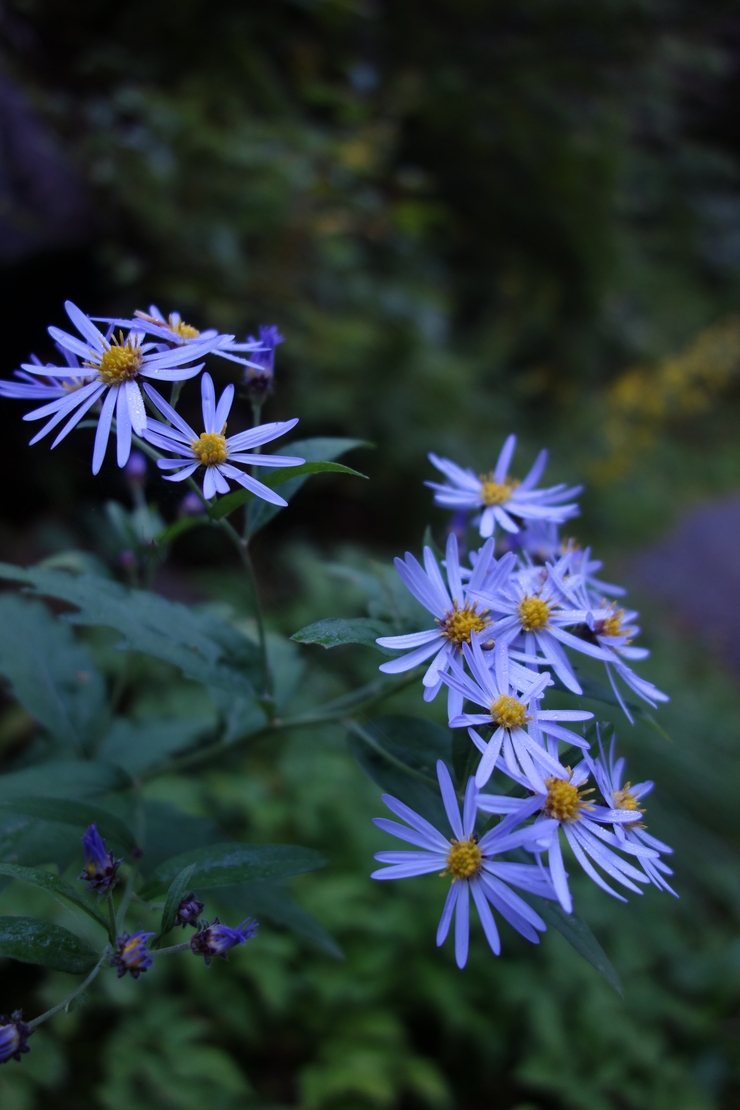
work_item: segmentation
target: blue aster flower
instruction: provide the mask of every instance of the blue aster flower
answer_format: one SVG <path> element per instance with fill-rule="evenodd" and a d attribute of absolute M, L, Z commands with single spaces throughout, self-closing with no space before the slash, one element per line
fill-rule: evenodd
<path fill-rule="evenodd" d="M 64 307 L 81 336 L 81 340 L 52 326 L 47 330 L 65 352 L 72 352 L 92 374 L 91 380 L 73 392 L 26 414 L 24 420 L 50 418 L 32 442 L 38 441 L 65 419 L 69 418 L 52 443 L 52 449 L 73 429 L 96 403 L 102 402 L 93 451 L 93 473 L 97 474 L 101 468 L 115 410 L 117 435 L 117 463 L 124 467 L 130 454 L 132 433 L 141 434 L 146 426 L 146 413 L 138 379 L 147 378 L 157 381 L 182 381 L 197 375 L 205 364 L 190 365 L 212 350 L 213 338 L 196 340 L 189 344 L 160 350 L 156 344 L 144 341 L 143 331 L 132 330 L 124 337 L 122 331 L 116 336 L 101 333 L 89 317 L 68 300 Z M 70 377 L 70 367 L 39 367 L 32 363 L 22 364 L 22 371 L 48 378 L 63 379 Z"/>
<path fill-rule="evenodd" d="M 79 878 L 88 882 L 91 888 L 102 894 L 113 888 L 117 881 L 117 872 L 122 860 L 115 860 L 112 852 L 107 851 L 105 842 L 100 836 L 94 823 L 88 827 L 82 839 L 86 862 Z"/>
<path fill-rule="evenodd" d="M 500 952 L 500 939 L 491 906 L 523 936 L 534 944 L 539 942 L 538 933 L 546 929 L 544 921 L 510 886 L 514 886 L 545 898 L 555 898 L 554 889 L 544 870 L 535 865 L 509 862 L 495 858 L 508 850 L 523 847 L 533 851 L 548 841 L 557 825 L 553 821 L 522 828 L 516 813 L 507 817 L 479 839 L 474 833 L 477 791 L 473 777 L 467 781 L 462 816 L 449 772 L 442 761 L 437 762 L 437 772 L 443 803 L 453 836 L 449 838 L 420 815 L 392 796 L 382 795 L 383 802 L 405 825 L 383 818 L 373 819 L 377 827 L 422 850 L 379 852 L 374 859 L 389 866 L 373 872 L 372 877 L 379 880 L 408 878 L 436 872 L 451 881 L 437 932 L 436 945 L 443 945 L 455 915 L 455 956 L 458 967 L 463 968 L 467 960 L 469 941 L 469 901 L 472 896 L 490 948 L 497 956 Z"/>
<path fill-rule="evenodd" d="M 614 881 L 636 893 L 643 893 L 635 883 L 648 883 L 648 876 L 621 857 L 614 849 L 619 848 L 631 856 L 655 860 L 658 852 L 638 844 L 626 841 L 618 844 L 611 828 L 617 824 L 635 822 L 634 812 L 596 805 L 587 798 L 595 790 L 586 786 L 591 769 L 586 759 L 573 769 L 557 764 L 545 772 L 531 759 L 526 771 L 516 771 L 501 761 L 496 765 L 508 776 L 527 790 L 529 797 L 519 798 L 509 795 L 478 793 L 477 808 L 486 814 L 501 814 L 521 822 L 535 815 L 534 830 L 539 824 L 547 825 L 548 833 L 542 848 L 547 850 L 550 876 L 560 904 L 567 913 L 572 912 L 572 899 L 568 884 L 559 835 L 561 831 L 583 870 L 597 885 L 620 901 L 627 900 L 613 889 L 596 869 L 596 864 Z"/>
<path fill-rule="evenodd" d="M 633 821 L 622 822 L 613 824 L 614 845 L 626 849 L 628 845 L 641 844 L 654 851 L 657 856 L 640 856 L 639 861 L 650 881 L 659 888 L 679 897 L 663 876 L 673 874 L 672 870 L 659 858 L 661 853 L 672 854 L 673 849 L 647 832 L 646 827 L 642 820 L 647 810 L 641 806 L 642 800 L 653 790 L 654 782 L 648 781 L 633 784 L 623 781 L 625 765 L 624 758 L 615 759 L 616 735 L 613 735 L 607 757 L 599 735 L 599 756 L 596 760 L 587 755 L 586 759 L 607 806 L 621 812 L 632 813 Z"/>
<path fill-rule="evenodd" d="M 224 433 L 234 396 L 234 385 L 227 385 L 217 403 L 212 377 L 205 372 L 201 380 L 203 425 L 206 430 L 199 435 L 148 383 L 144 387 L 148 396 L 170 424 L 148 419 L 143 435 L 153 445 L 179 457 L 172 459 L 158 459 L 159 469 L 175 472 L 163 476 L 170 481 L 182 481 L 190 477 L 202 465 L 204 469 L 203 495 L 208 501 L 217 494 L 227 494 L 230 490 L 227 479 L 235 481 L 257 496 L 273 504 L 283 507 L 288 503 L 269 487 L 234 466 L 232 462 L 261 467 L 289 467 L 301 465 L 305 460 L 299 457 L 247 453 L 253 448 L 269 442 L 283 435 L 297 424 L 298 419 L 261 425 L 227 438 Z"/>
<path fill-rule="evenodd" d="M 221 923 L 216 917 L 211 924 L 204 922 L 200 930 L 191 937 L 190 946 L 194 954 L 203 956 L 207 966 L 210 966 L 211 957 L 217 955 L 226 959 L 226 952 L 238 945 L 243 945 L 257 935 L 258 924 L 253 918 L 246 918 L 237 928 L 231 928 Z"/>
<path fill-rule="evenodd" d="M 21 1055 L 30 1051 L 30 1047 L 26 1041 L 33 1031 L 22 1020 L 22 1013 L 19 1009 L 10 1016 L 0 1016 L 0 1064 L 8 1063 L 12 1058 L 20 1063 Z"/>
<path fill-rule="evenodd" d="M 156 934 L 152 932 L 139 931 L 133 934 L 125 932 L 116 940 L 117 950 L 111 960 L 111 964 L 117 968 L 118 979 L 123 977 L 128 971 L 135 980 L 153 964 L 152 956 L 147 947 L 147 941 Z"/>
<path fill-rule="evenodd" d="M 459 662 L 453 661 L 444 681 L 464 698 L 486 709 L 486 713 L 464 712 L 449 718 L 449 728 L 467 727 L 471 738 L 483 755 L 474 778 L 479 789 L 487 783 L 502 752 L 505 766 L 516 771 L 533 760 L 544 773 L 558 770 L 556 755 L 559 741 L 585 749 L 590 745 L 583 737 L 563 726 L 565 722 L 577 722 L 593 719 L 593 713 L 584 710 L 540 709 L 539 700 L 552 679 L 547 671 L 542 674 L 512 665 L 505 642 L 498 642 L 492 653 L 483 653 L 478 635 L 473 635 L 470 645 L 463 645 L 463 654 L 472 677 L 466 674 Z M 488 742 L 482 739 L 475 728 L 481 726 L 489 726 L 494 730 Z M 551 739 L 550 750 L 546 747 L 546 737 Z M 489 664 L 493 653 L 493 667 Z"/>
<path fill-rule="evenodd" d="M 519 521 L 547 521 L 561 523 L 579 514 L 578 504 L 561 504 L 582 491 L 580 486 L 568 488 L 562 483 L 544 490 L 535 488 L 545 468 L 548 456 L 546 451 L 542 450 L 523 482 L 512 480 L 508 475 L 509 466 L 516 446 L 516 436 L 510 435 L 505 441 L 494 469 L 490 474 L 477 475 L 470 469 L 463 469 L 451 460 L 429 453 L 429 460 L 447 479 L 447 483 L 425 482 L 435 493 L 434 500 L 436 504 L 454 510 L 465 509 L 473 511 L 481 510 L 477 519 L 480 535 L 484 538 L 494 535 L 497 525 L 508 533 L 518 533 L 520 526 Z"/>

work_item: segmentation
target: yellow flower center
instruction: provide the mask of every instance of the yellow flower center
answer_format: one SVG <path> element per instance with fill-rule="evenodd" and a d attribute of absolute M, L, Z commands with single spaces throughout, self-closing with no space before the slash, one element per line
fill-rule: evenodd
<path fill-rule="evenodd" d="M 583 799 L 583 794 L 592 793 L 593 789 L 585 791 L 577 788 L 572 782 L 551 776 L 544 781 L 547 788 L 547 797 L 544 807 L 544 811 L 548 816 L 565 823 L 572 823 L 579 819 L 581 810 L 591 808 Z"/>
<path fill-rule="evenodd" d="M 167 325 L 171 331 L 183 339 L 187 340 L 197 338 L 201 334 L 199 330 L 192 326 L 187 324 L 181 320 L 174 321 L 172 313 L 169 317 Z"/>
<path fill-rule="evenodd" d="M 550 616 L 550 605 L 539 597 L 526 596 L 519 602 L 518 612 L 522 627 L 525 632 L 532 632 L 542 630 L 547 626 Z"/>
<path fill-rule="evenodd" d="M 145 947 L 141 942 L 140 938 L 132 937 L 122 947 L 121 954 L 128 966 L 136 968 L 143 962 L 147 955 Z"/>
<path fill-rule="evenodd" d="M 202 433 L 197 440 L 191 441 L 192 449 L 199 462 L 207 467 L 216 466 L 225 462 L 227 458 L 226 437 L 221 433 Z"/>
<path fill-rule="evenodd" d="M 634 811 L 642 815 L 646 813 L 645 809 L 640 807 L 638 799 L 632 794 L 630 788 L 632 783 L 628 782 L 619 790 L 614 792 L 613 799 L 613 808 Z M 645 828 L 644 824 L 638 820 L 633 823 L 627 824 L 621 827 L 628 829 L 638 827 Z"/>
<path fill-rule="evenodd" d="M 493 722 L 498 726 L 510 729 L 523 726 L 530 719 L 526 715 L 526 708 L 524 704 L 515 698 L 508 695 L 502 695 L 492 704 L 490 712 Z"/>
<path fill-rule="evenodd" d="M 447 612 L 443 618 L 437 619 L 442 633 L 452 644 L 459 648 L 465 643 L 470 644 L 472 632 L 482 632 L 491 622 L 490 618 L 485 617 L 488 610 L 478 612 L 474 604 L 466 603 L 462 609 L 455 603 L 452 609 Z"/>
<path fill-rule="evenodd" d="M 506 477 L 503 483 L 496 482 L 492 472 L 487 475 L 483 474 L 479 476 L 481 481 L 480 497 L 484 506 L 493 506 L 505 504 L 510 498 L 513 491 L 519 483 Z"/>
<path fill-rule="evenodd" d="M 597 630 L 600 635 L 616 637 L 623 635 L 622 622 L 624 615 L 624 609 L 614 610 L 609 617 L 605 618 L 597 623 Z"/>
<path fill-rule="evenodd" d="M 119 340 L 112 336 L 111 345 L 103 354 L 98 364 L 88 362 L 84 364 L 97 370 L 99 379 L 107 385 L 117 385 L 137 377 L 141 368 L 143 359 L 140 347 L 132 342 L 130 337 L 124 340 L 122 332 L 119 332 Z"/>
<path fill-rule="evenodd" d="M 462 879 L 470 878 L 479 870 L 482 859 L 482 853 L 473 836 L 466 840 L 452 840 L 450 849 L 447 858 L 447 865 L 442 875 L 451 875 L 453 882 Z"/>

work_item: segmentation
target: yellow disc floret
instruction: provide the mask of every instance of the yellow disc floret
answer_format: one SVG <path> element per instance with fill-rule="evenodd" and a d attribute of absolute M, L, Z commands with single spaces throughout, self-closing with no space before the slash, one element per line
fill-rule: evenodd
<path fill-rule="evenodd" d="M 497 726 L 509 729 L 522 726 L 531 718 L 527 718 L 525 705 L 514 697 L 507 695 L 501 695 L 492 705 L 490 710 L 492 719 Z"/>
<path fill-rule="evenodd" d="M 637 812 L 636 814 L 644 815 L 646 810 L 640 807 L 638 799 L 631 792 L 631 783 L 627 781 L 621 789 L 614 792 L 613 797 L 613 808 Z M 621 827 L 625 828 L 645 827 L 638 819 L 633 823 L 629 823 Z"/>
<path fill-rule="evenodd" d="M 592 793 L 592 790 L 585 791 L 581 790 L 570 781 L 554 777 L 545 779 L 545 784 L 547 788 L 547 796 L 543 811 L 550 817 L 564 823 L 571 823 L 578 820 L 582 809 L 591 807 L 583 799 L 584 793 Z"/>
<path fill-rule="evenodd" d="M 447 612 L 444 617 L 437 619 L 442 633 L 453 645 L 459 648 L 465 643 L 470 644 L 472 632 L 481 632 L 492 622 L 486 617 L 487 610 L 478 611 L 475 605 L 467 602 L 462 609 L 455 603 L 452 609 Z"/>
<path fill-rule="evenodd" d="M 169 317 L 167 326 L 174 334 L 183 339 L 188 340 L 196 338 L 200 336 L 200 331 L 194 327 L 187 324 L 178 318 L 176 320 L 172 314 Z"/>
<path fill-rule="evenodd" d="M 119 384 L 137 377 L 141 368 L 143 361 L 140 347 L 132 341 L 130 336 L 124 340 L 121 332 L 117 341 L 113 336 L 110 347 L 101 355 L 99 363 L 84 363 L 88 366 L 98 371 L 99 380 L 110 386 Z"/>
<path fill-rule="evenodd" d="M 451 875 L 453 881 L 470 878 L 479 870 L 482 859 L 482 853 L 473 835 L 468 840 L 452 840 L 450 849 L 447 858 L 447 866 L 441 875 Z"/>
<path fill-rule="evenodd" d="M 204 433 L 200 435 L 198 439 L 191 442 L 192 449 L 199 462 L 207 467 L 212 467 L 226 462 L 228 456 L 225 435 L 218 433 Z"/>
<path fill-rule="evenodd" d="M 597 623 L 597 632 L 601 635 L 613 637 L 618 637 L 623 635 L 622 622 L 624 618 L 624 609 L 621 609 L 613 611 L 609 617 L 605 618 Z"/>
<path fill-rule="evenodd" d="M 525 632 L 533 632 L 542 630 L 547 626 L 550 616 L 550 605 L 540 597 L 525 596 L 519 603 L 518 612 L 522 627 Z"/>
<path fill-rule="evenodd" d="M 493 473 L 486 475 L 480 475 L 481 484 L 480 495 L 481 501 L 484 506 L 490 507 L 505 504 L 510 498 L 514 489 L 518 483 L 506 478 L 503 483 L 498 483 L 494 478 Z"/>

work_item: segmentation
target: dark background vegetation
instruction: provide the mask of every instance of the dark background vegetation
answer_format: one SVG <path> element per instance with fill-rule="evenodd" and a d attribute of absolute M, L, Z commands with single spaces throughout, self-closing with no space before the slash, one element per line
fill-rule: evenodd
<path fill-rule="evenodd" d="M 316 479 L 264 535 L 257 550 L 274 627 L 287 632 L 358 603 L 326 579 L 316 553 L 384 559 L 419 542 L 428 520 L 442 536 L 445 522 L 423 489 L 429 449 L 488 470 L 508 430 L 521 434 L 521 469 L 542 442 L 553 448 L 552 476 L 589 481 L 577 534 L 610 554 L 607 578 L 626 577 L 645 611 L 651 675 L 674 699 L 660 717 L 673 741 L 620 724 L 634 779 L 659 779 L 653 831 L 677 843 L 679 903 L 652 891 L 626 908 L 585 887 L 580 904 L 626 983 L 624 1003 L 554 935 L 536 953 L 509 933 L 498 962 L 477 938 L 466 974 L 432 946 L 439 895 L 434 885 L 376 890 L 367 878 L 378 793 L 348 758 L 341 732 L 295 738 L 271 761 L 257 751 L 242 766 L 167 788 L 187 811 L 216 810 L 227 827 L 321 846 L 333 860 L 330 872 L 305 886 L 304 900 L 344 946 L 341 964 L 282 933 L 265 931 L 258 951 L 206 973 L 192 967 L 109 988 L 111 996 L 36 1035 L 36 1052 L 0 1075 L 3 1109 L 122 1110 L 303 1106 L 308 1110 L 455 1107 L 465 1110 L 729 1110 L 740 1105 L 740 916 L 737 676 L 723 665 L 723 637 L 740 607 L 730 502 L 660 556 L 675 569 L 670 604 L 641 555 L 685 507 L 740 487 L 737 306 L 740 282 L 740 5 L 642 0 L 276 0 L 145 0 L 16 0 L 0 7 L 0 276 L 4 376 L 32 351 L 52 356 L 46 325 L 64 325 L 63 300 L 69 296 L 90 313 L 127 313 L 151 303 L 243 337 L 261 322 L 277 322 L 286 337 L 267 419 L 300 415 L 302 433 L 364 436 L 378 449 L 352 459 L 372 481 Z M 68 547 L 93 547 L 101 500 L 128 495 L 111 459 L 95 482 L 89 472 L 92 432 L 79 432 L 50 456 L 44 444 L 30 450 L 19 404 L 5 402 L 0 413 L 4 468 L 2 557 L 25 563 Z M 181 543 L 159 588 L 189 597 L 240 598 L 227 553 L 191 539 Z M 338 684 L 372 673 L 377 659 L 346 650 L 330 680 Z M 15 966 L 3 968 L 3 996 L 56 989 Z M 710 578 L 723 627 L 709 629 L 691 598 Z M 152 479 L 148 493 L 173 518 L 181 492 Z M 418 713 L 416 691 L 394 708 Z"/>

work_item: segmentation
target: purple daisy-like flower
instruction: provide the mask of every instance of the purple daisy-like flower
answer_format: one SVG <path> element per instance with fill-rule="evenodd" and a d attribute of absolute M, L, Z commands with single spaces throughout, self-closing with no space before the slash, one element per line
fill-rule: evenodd
<path fill-rule="evenodd" d="M 111 960 L 111 964 L 117 968 L 118 978 L 123 977 L 128 971 L 131 975 L 135 980 L 153 964 L 152 956 L 147 947 L 147 941 L 156 933 L 139 931 L 133 934 L 125 932 L 116 940 L 117 950 Z"/>
<path fill-rule="evenodd" d="M 493 556 L 494 540 L 488 541 L 480 551 L 472 574 L 467 584 L 462 582 L 456 535 L 450 534 L 446 547 L 446 585 L 431 548 L 424 547 L 424 567 L 407 551 L 404 561 L 396 557 L 395 565 L 401 579 L 412 594 L 433 616 L 438 627 L 412 634 L 378 638 L 376 642 L 382 647 L 407 651 L 404 655 L 380 665 L 381 672 L 393 674 L 405 672 L 433 657 L 423 678 L 425 702 L 433 700 L 441 688 L 444 674 L 474 633 L 487 634 L 492 627 L 493 621 L 486 608 L 470 597 L 486 579 L 494 590 L 506 582 L 514 564 L 514 556 L 510 553 L 497 563 Z M 447 707 L 451 716 L 462 710 L 462 699 L 451 685 Z"/>
<path fill-rule="evenodd" d="M 12 1058 L 20 1063 L 21 1055 L 30 1051 L 30 1047 L 27 1042 L 28 1038 L 33 1032 L 29 1026 L 22 1021 L 22 1013 L 19 1009 L 10 1016 L 0 1015 L 0 1064 L 8 1063 Z"/>
<path fill-rule="evenodd" d="M 641 805 L 642 800 L 652 791 L 655 784 L 651 781 L 637 783 L 623 782 L 625 763 L 624 758 L 615 759 L 616 735 L 613 735 L 607 757 L 599 736 L 600 756 L 596 759 L 587 756 L 586 760 L 607 805 L 620 812 L 625 811 L 633 815 L 633 821 L 615 823 L 613 827 L 615 846 L 623 847 L 628 843 L 639 843 L 655 851 L 656 857 L 640 857 L 640 863 L 651 882 L 656 886 L 679 897 L 663 876 L 673 874 L 672 870 L 659 858 L 660 853 L 672 854 L 672 848 L 648 833 L 642 819 L 646 811 Z"/>
<path fill-rule="evenodd" d="M 534 760 L 545 774 L 548 769 L 557 772 L 558 764 L 546 747 L 542 736 L 553 738 L 555 753 L 560 740 L 584 749 L 589 746 L 585 738 L 562 726 L 564 722 L 575 722 L 593 719 L 593 713 L 582 710 L 540 710 L 538 701 L 551 681 L 549 672 L 538 674 L 518 667 L 515 674 L 529 677 L 529 684 L 522 688 L 520 676 L 513 685 L 510 674 L 511 665 L 506 645 L 498 642 L 493 653 L 495 666 L 490 665 L 481 648 L 479 637 L 474 635 L 469 646 L 464 644 L 463 654 L 472 676 L 471 678 L 455 660 L 443 680 L 475 705 L 487 707 L 485 713 L 461 713 L 449 719 L 450 728 L 467 727 L 471 738 L 483 755 L 474 778 L 479 789 L 487 783 L 502 752 L 506 767 L 518 771 Z M 494 729 L 488 741 L 482 740 L 475 726 L 488 726 Z"/>
<path fill-rule="evenodd" d="M 595 863 L 613 880 L 635 893 L 643 893 L 636 884 L 649 882 L 645 873 L 635 868 L 612 849 L 616 847 L 635 857 L 654 859 L 658 852 L 628 841 L 617 844 L 611 827 L 616 824 L 634 822 L 634 812 L 599 806 L 587 799 L 593 788 L 586 788 L 590 767 L 586 759 L 573 769 L 558 764 L 544 775 L 534 761 L 530 762 L 527 773 L 517 772 L 500 760 L 498 765 L 502 771 L 529 792 L 529 797 L 519 798 L 508 795 L 481 793 L 476 797 L 479 811 L 489 814 L 503 814 L 521 821 L 536 815 L 533 829 L 546 822 L 549 830 L 544 846 L 547 850 L 550 876 L 560 904 L 567 913 L 572 912 L 572 899 L 568 885 L 559 835 L 561 830 L 580 865 L 589 877 L 605 891 L 621 901 L 627 901 L 609 885 L 596 869 Z"/>
<path fill-rule="evenodd" d="M 497 860 L 497 855 L 519 847 L 538 850 L 547 842 L 556 826 L 554 822 L 520 828 L 520 818 L 513 813 L 479 839 L 474 833 L 477 793 L 473 777 L 467 781 L 462 816 L 449 771 L 442 761 L 437 762 L 437 773 L 442 799 L 453 836 L 449 838 L 416 812 L 394 797 L 383 794 L 382 801 L 405 825 L 383 818 L 373 819 L 377 827 L 422 850 L 379 852 L 374 859 L 389 866 L 373 872 L 372 877 L 379 880 L 408 878 L 436 872 L 452 878 L 437 931 L 437 946 L 443 945 L 455 915 L 455 956 L 458 967 L 463 968 L 467 960 L 469 941 L 469 900 L 472 896 L 489 945 L 496 956 L 500 953 L 500 939 L 491 906 L 523 936 L 534 944 L 539 942 L 538 933 L 546 929 L 544 921 L 517 893 L 510 889 L 512 885 L 544 898 L 554 898 L 554 890 L 546 874 L 538 866 Z"/>
<path fill-rule="evenodd" d="M 227 951 L 238 945 L 243 945 L 257 935 L 258 924 L 253 918 L 247 918 L 236 928 L 229 927 L 221 923 L 216 917 L 211 924 L 204 922 L 200 930 L 191 937 L 190 946 L 194 954 L 203 956 L 207 966 L 210 966 L 211 957 L 217 955 L 225 959 Z"/>
<path fill-rule="evenodd" d="M 170 481 L 182 481 L 192 476 L 201 465 L 205 468 L 203 494 L 207 500 L 230 491 L 227 478 L 235 481 L 255 495 L 273 504 L 283 507 L 288 503 L 268 486 L 234 466 L 233 462 L 262 467 L 291 467 L 301 465 L 306 460 L 296 457 L 247 453 L 253 448 L 269 442 L 283 435 L 297 424 L 298 419 L 261 425 L 227 438 L 224 433 L 234 396 L 234 385 L 227 385 L 217 403 L 212 377 L 204 372 L 201 381 L 204 432 L 197 434 L 186 422 L 151 386 L 145 384 L 147 395 L 172 426 L 149 419 L 143 434 L 146 441 L 179 457 L 172 459 L 158 459 L 159 469 L 175 471 L 163 476 Z"/>
<path fill-rule="evenodd" d="M 497 524 L 507 532 L 517 533 L 520 526 L 517 520 L 524 521 L 536 520 L 560 523 L 577 515 L 579 511 L 577 503 L 561 504 L 581 492 L 582 486 L 568 488 L 564 483 L 545 489 L 535 489 L 547 463 L 547 451 L 541 451 L 525 479 L 519 483 L 508 476 L 509 467 L 516 445 L 516 436 L 510 435 L 505 441 L 493 471 L 487 475 L 477 475 L 470 469 L 463 469 L 451 460 L 429 453 L 429 460 L 448 480 L 446 484 L 426 481 L 426 485 L 435 491 L 434 503 L 449 509 L 481 510 L 478 522 L 480 534 L 484 539 L 493 535 Z"/>
<path fill-rule="evenodd" d="M 71 352 L 81 360 L 83 367 L 91 371 L 92 379 L 71 394 L 57 399 L 25 415 L 24 420 L 50 418 L 32 442 L 38 441 L 65 419 L 70 417 L 51 445 L 53 449 L 98 401 L 102 402 L 93 451 L 93 473 L 97 474 L 101 468 L 115 410 L 118 466 L 124 467 L 130 454 L 132 433 L 141 434 L 146 426 L 146 416 L 139 378 L 149 378 L 156 381 L 181 381 L 196 376 L 204 364 L 189 365 L 212 350 L 213 339 L 199 340 L 186 346 L 159 350 L 156 344 L 144 342 L 143 332 L 131 330 L 125 338 L 120 331 L 118 337 L 104 335 L 78 307 L 68 300 L 64 307 L 81 336 L 81 340 L 55 327 L 47 330 L 65 352 Z M 24 372 L 62 379 L 70 377 L 70 367 L 40 367 L 30 363 L 21 365 Z"/>
<path fill-rule="evenodd" d="M 102 894 L 112 889 L 117 881 L 117 872 L 123 860 L 115 860 L 112 852 L 107 851 L 105 842 L 100 836 L 94 823 L 88 827 L 82 839 L 86 862 L 79 878 L 89 883 L 91 888 Z"/>

